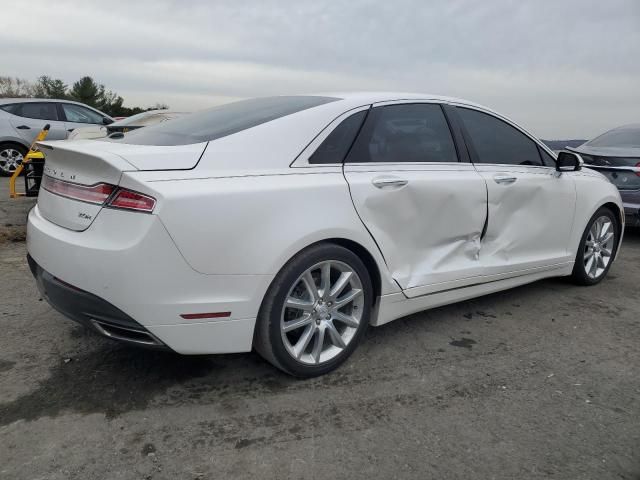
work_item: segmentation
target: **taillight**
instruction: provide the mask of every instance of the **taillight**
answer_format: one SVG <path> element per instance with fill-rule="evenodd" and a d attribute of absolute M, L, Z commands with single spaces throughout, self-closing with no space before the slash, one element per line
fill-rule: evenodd
<path fill-rule="evenodd" d="M 152 197 L 140 193 L 125 189 L 119 189 L 107 205 L 108 207 L 114 208 L 138 211 L 150 213 L 152 212 L 155 206 L 156 200 Z"/>
<path fill-rule="evenodd" d="M 45 175 L 42 180 L 41 187 L 54 194 L 71 199 L 99 205 L 103 205 L 112 208 L 151 213 L 155 207 L 156 201 L 153 197 L 137 192 L 112 185 L 103 183 L 87 186 L 61 180 Z"/>
<path fill-rule="evenodd" d="M 45 175 L 42 180 L 41 187 L 50 192 L 64 197 L 89 203 L 96 204 L 103 204 L 113 192 L 116 187 L 103 183 L 87 186 L 73 183 L 56 179 L 52 177 Z"/>
<path fill-rule="evenodd" d="M 637 167 L 635 168 L 640 168 L 640 162 L 639 162 L 635 165 Z M 639 176 L 640 176 L 640 171 L 635 172 L 636 175 Z"/>

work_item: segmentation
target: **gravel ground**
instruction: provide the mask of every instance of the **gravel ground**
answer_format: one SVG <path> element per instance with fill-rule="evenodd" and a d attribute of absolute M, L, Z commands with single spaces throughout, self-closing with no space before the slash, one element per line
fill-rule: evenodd
<path fill-rule="evenodd" d="M 30 198 L 22 197 L 14 199 L 9 199 L 9 189 L 8 178 L 0 176 L 0 244 L 6 242 L 15 242 L 24 241 L 25 237 L 25 228 L 28 212 L 36 202 L 37 198 Z M 23 191 L 22 184 L 22 177 L 18 181 L 18 191 Z"/>
<path fill-rule="evenodd" d="M 254 354 L 190 357 L 128 348 L 93 335 L 50 309 L 40 298 L 26 266 L 24 242 L 0 242 L 0 479 L 66 479 L 343 478 L 422 479 L 477 478 L 640 479 L 640 295 L 640 232 L 627 232 L 620 257 L 605 281 L 595 288 L 575 287 L 562 280 L 549 280 L 471 301 L 416 314 L 368 332 L 368 336 L 349 362 L 332 374 L 308 381 L 295 380 L 277 371 Z"/>

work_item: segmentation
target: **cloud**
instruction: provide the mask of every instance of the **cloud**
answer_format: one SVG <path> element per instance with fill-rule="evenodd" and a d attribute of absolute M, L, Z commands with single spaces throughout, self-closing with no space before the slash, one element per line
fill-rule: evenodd
<path fill-rule="evenodd" d="M 619 124 L 638 120 L 640 61 L 640 3 L 634 0 L 540 2 L 464 0 L 433 2 L 418 0 L 397 0 L 393 2 L 296 0 L 282 1 L 134 1 L 87 2 L 22 0 L 3 5 L 3 24 L 22 25 L 28 17 L 31 35 L 18 28 L 0 30 L 2 74 L 33 78 L 45 73 L 71 82 L 87 73 L 125 97 L 128 104 L 164 102 L 177 109 L 194 109 L 242 97 L 320 91 L 369 90 L 417 91 L 457 96 L 487 104 L 523 123 L 528 129 L 543 137 L 589 137 Z"/>

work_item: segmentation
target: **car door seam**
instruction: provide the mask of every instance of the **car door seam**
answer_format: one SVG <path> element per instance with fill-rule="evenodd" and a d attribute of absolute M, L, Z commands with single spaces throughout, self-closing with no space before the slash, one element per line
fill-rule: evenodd
<path fill-rule="evenodd" d="M 343 162 L 342 167 L 342 175 L 347 186 L 348 191 L 354 211 L 360 221 L 362 225 L 369 235 L 379 252 L 387 270 L 390 272 L 390 268 L 386 258 L 381 248 L 376 239 L 363 220 L 361 216 L 356 207 L 353 197 L 350 184 L 346 176 L 344 168 L 345 168 L 345 164 Z M 396 283 L 401 292 L 404 292 L 402 288 L 395 278 L 391 275 L 392 280 Z M 405 294 L 402 294 L 407 298 Z"/>

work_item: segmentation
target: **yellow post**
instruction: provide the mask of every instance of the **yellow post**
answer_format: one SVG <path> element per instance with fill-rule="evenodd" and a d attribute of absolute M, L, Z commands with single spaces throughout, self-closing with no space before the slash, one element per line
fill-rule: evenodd
<path fill-rule="evenodd" d="M 36 146 L 36 142 L 44 141 L 49 132 L 50 126 L 48 123 L 39 133 L 32 143 L 28 152 L 23 159 L 22 163 L 17 168 L 10 178 L 9 183 L 9 192 L 10 198 L 14 198 L 25 195 L 24 193 L 16 192 L 15 185 L 16 180 L 24 169 L 24 164 L 33 159 L 44 159 L 44 155 L 39 150 Z"/>

